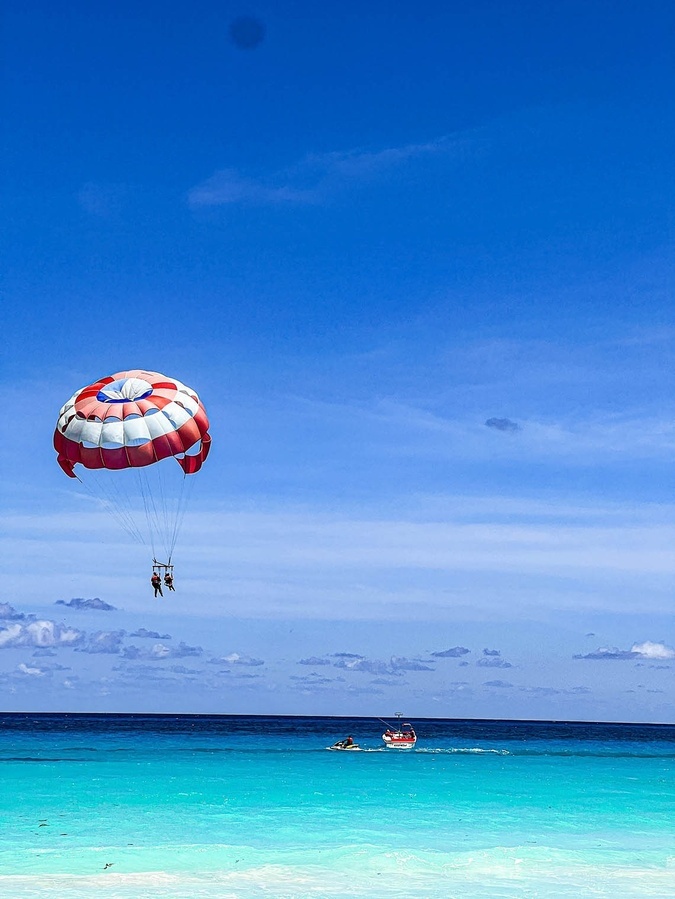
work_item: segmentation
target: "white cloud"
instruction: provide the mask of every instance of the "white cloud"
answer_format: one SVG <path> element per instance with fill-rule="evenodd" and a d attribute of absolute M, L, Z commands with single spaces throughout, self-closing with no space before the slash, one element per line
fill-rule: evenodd
<path fill-rule="evenodd" d="M 25 663 L 20 663 L 17 669 L 27 676 L 40 677 L 44 676 L 46 672 L 40 668 L 27 666 Z"/>
<path fill-rule="evenodd" d="M 388 661 L 377 659 L 369 659 L 353 653 L 336 653 L 332 656 L 338 660 L 333 662 L 333 666 L 343 670 L 383 676 L 399 676 L 404 672 L 432 672 L 437 670 L 417 658 L 409 658 L 401 656 L 391 656 Z"/>
<path fill-rule="evenodd" d="M 0 629 L 0 647 L 27 646 L 40 648 L 56 646 L 76 646 L 82 642 L 85 635 L 80 631 L 55 622 L 50 620 L 36 620 L 26 624 L 14 624 Z"/>
<path fill-rule="evenodd" d="M 657 642 L 646 641 L 642 643 L 634 643 L 630 651 L 639 655 L 642 659 L 655 660 L 666 660 L 675 659 L 675 649 L 663 643 Z"/>
<path fill-rule="evenodd" d="M 181 640 L 176 646 L 168 646 L 162 643 L 156 643 L 150 648 L 142 648 L 134 645 L 130 645 L 123 648 L 121 654 L 125 659 L 132 660 L 143 660 L 148 661 L 202 656 L 203 650 L 201 646 L 191 646 Z"/>
<path fill-rule="evenodd" d="M 0 647 L 21 645 L 20 640 L 24 632 L 23 626 L 19 624 L 14 624 L 0 629 Z"/>
<path fill-rule="evenodd" d="M 245 654 L 241 654 L 236 652 L 233 652 L 228 655 L 211 659 L 210 661 L 215 664 L 224 664 L 236 666 L 251 666 L 255 667 L 264 665 L 264 660 L 255 658 Z"/>
<path fill-rule="evenodd" d="M 440 493 L 434 497 L 394 497 L 383 506 L 339 508 L 264 505 L 198 511 L 186 517 L 185 530 L 190 532 L 188 567 L 203 574 L 184 585 L 195 598 L 192 614 L 210 614 L 213 598 L 223 596 L 262 617 L 300 616 L 362 618 L 379 617 L 384 607 L 390 617 L 444 617 L 451 607 L 454 615 L 469 613 L 472 607 L 490 608 L 500 615 L 519 616 L 533 608 L 548 609 L 592 604 L 596 607 L 634 610 L 637 594 L 643 609 L 658 612 L 669 609 L 668 583 L 675 574 L 675 507 L 655 504 L 573 504 L 513 497 L 503 499 Z M 3 545 L 3 553 L 19 556 L 41 539 L 61 560 L 74 551 L 83 525 L 83 516 L 54 523 L 33 516 L 12 526 L 17 537 Z M 0 628 L 0 646 L 14 640 L 16 620 Z M 138 593 L 136 582 L 123 582 L 120 588 Z M 68 572 L 64 566 L 58 574 L 64 580 Z M 466 592 L 471 581 L 471 604 Z"/>
<path fill-rule="evenodd" d="M 641 660 L 660 661 L 675 659 L 675 649 L 661 642 L 646 641 L 642 643 L 634 643 L 630 650 L 622 650 L 615 647 L 600 647 L 596 650 L 585 654 L 575 654 L 574 659 L 597 660 L 632 660 L 637 661 Z"/>

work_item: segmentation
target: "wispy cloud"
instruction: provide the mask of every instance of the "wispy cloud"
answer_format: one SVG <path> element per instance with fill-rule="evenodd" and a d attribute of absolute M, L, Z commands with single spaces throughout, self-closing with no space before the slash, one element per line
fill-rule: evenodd
<path fill-rule="evenodd" d="M 584 417 L 563 414 L 529 417 L 526 428 L 518 426 L 519 439 L 515 441 L 501 441 L 498 447 L 483 436 L 485 428 L 476 418 L 445 415 L 438 411 L 399 400 L 384 400 L 369 408 L 351 409 L 348 414 L 352 417 L 369 418 L 408 434 L 408 441 L 400 441 L 406 451 L 450 458 L 493 458 L 497 450 L 506 458 L 550 460 L 554 458 L 572 464 L 587 464 L 598 461 L 602 457 L 607 461 L 627 459 L 662 458 L 675 450 L 675 422 L 672 418 L 639 410 L 628 410 L 620 414 L 593 412 Z M 415 434 L 425 434 L 426 448 L 411 442 Z M 501 431 L 515 431 L 507 427 L 499 427 Z"/>
<path fill-rule="evenodd" d="M 635 610 L 637 595 L 644 611 L 659 612 L 670 609 L 668 587 L 675 570 L 672 544 L 675 537 L 675 506 L 664 503 L 636 502 L 557 502 L 557 498 L 501 497 L 443 493 L 399 496 L 395 491 L 386 502 L 302 505 L 283 502 L 218 505 L 186 515 L 185 526 L 191 532 L 192 571 L 202 570 L 204 576 L 186 585 L 195 595 L 194 614 L 205 615 L 210 600 L 236 595 L 239 606 L 265 618 L 292 617 L 366 619 L 379 617 L 386 606 L 390 619 L 423 617 L 448 620 L 452 611 L 465 617 L 479 608 L 513 620 L 529 616 L 534 607 L 542 611 L 592 604 L 595 609 Z M 33 552 L 38 543 L 60 560 L 75 550 L 89 524 L 97 530 L 99 511 L 83 515 L 24 516 L 12 521 L 13 538 L 3 542 L 3 555 Z M 27 622 L 0 620 L 0 641 L 6 639 L 1 626 Z M 444 572 L 453 575 L 439 591 L 439 579 Z M 122 582 L 121 589 L 134 588 L 134 580 Z M 115 522 L 106 525 L 113 541 Z M 67 580 L 67 566 L 62 566 L 59 576 Z M 430 649 L 447 651 L 448 643 Z M 228 576 L 218 575 L 226 564 Z M 546 578 L 544 590 L 536 579 Z"/>
<path fill-rule="evenodd" d="M 569 688 L 557 688 L 549 686 L 539 685 L 525 685 L 517 687 L 520 692 L 532 695 L 546 697 L 551 697 L 559 695 L 576 696 L 590 695 L 592 691 L 588 687 L 582 686 L 577 686 Z"/>
<path fill-rule="evenodd" d="M 252 177 L 232 168 L 223 168 L 188 192 L 188 203 L 192 208 L 238 204 L 263 205 L 316 204 L 352 185 L 361 184 L 399 169 L 411 160 L 432 154 L 446 153 L 465 145 L 466 141 L 444 137 L 428 142 L 374 150 L 355 149 L 308 155 L 291 166 L 257 177 Z"/>
<path fill-rule="evenodd" d="M 290 679 L 304 686 L 320 686 L 325 687 L 334 682 L 334 679 L 322 676 L 315 673 L 313 673 L 306 675 L 290 675 Z"/>
<path fill-rule="evenodd" d="M 311 204 L 317 202 L 320 194 L 318 187 L 304 189 L 288 183 L 280 183 L 283 173 L 277 173 L 267 180 L 257 180 L 245 176 L 233 169 L 224 169 L 217 172 L 204 182 L 188 191 L 188 203 L 191 207 L 222 206 L 234 204 L 267 205 L 296 204 Z"/>

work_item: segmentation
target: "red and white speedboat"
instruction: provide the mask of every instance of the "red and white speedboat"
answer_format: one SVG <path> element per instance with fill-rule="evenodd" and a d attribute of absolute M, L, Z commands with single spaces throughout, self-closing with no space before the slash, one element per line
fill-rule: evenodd
<path fill-rule="evenodd" d="M 382 736 L 383 741 L 388 748 L 403 749 L 411 749 L 415 746 L 417 739 L 414 729 L 410 723 L 400 723 L 401 715 L 397 714 L 399 720 L 396 729 L 389 727 Z"/>

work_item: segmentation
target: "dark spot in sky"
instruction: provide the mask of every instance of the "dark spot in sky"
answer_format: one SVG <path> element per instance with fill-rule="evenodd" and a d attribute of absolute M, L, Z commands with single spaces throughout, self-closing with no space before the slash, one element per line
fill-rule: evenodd
<path fill-rule="evenodd" d="M 233 42 L 238 48 L 245 50 L 255 49 L 263 40 L 265 35 L 265 27 L 263 23 L 254 17 L 248 16 L 242 16 L 234 19 L 230 25 L 230 35 Z"/>
<path fill-rule="evenodd" d="M 507 418 L 491 418 L 485 421 L 485 425 L 490 428 L 505 432 L 513 432 L 521 430 L 521 428 L 519 424 Z"/>

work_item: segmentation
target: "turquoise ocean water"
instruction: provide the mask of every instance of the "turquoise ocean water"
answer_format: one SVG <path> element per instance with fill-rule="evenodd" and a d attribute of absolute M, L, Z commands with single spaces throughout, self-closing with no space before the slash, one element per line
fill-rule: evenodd
<path fill-rule="evenodd" d="M 6 899 L 158 896 L 185 899 L 248 899 L 252 897 L 479 897 L 675 897 L 675 727 L 662 726 L 414 720 L 420 741 L 415 751 L 384 750 L 378 719 L 144 716 L 0 715 L 0 895 Z M 327 752 L 324 748 L 350 732 L 367 751 L 358 753 Z"/>

